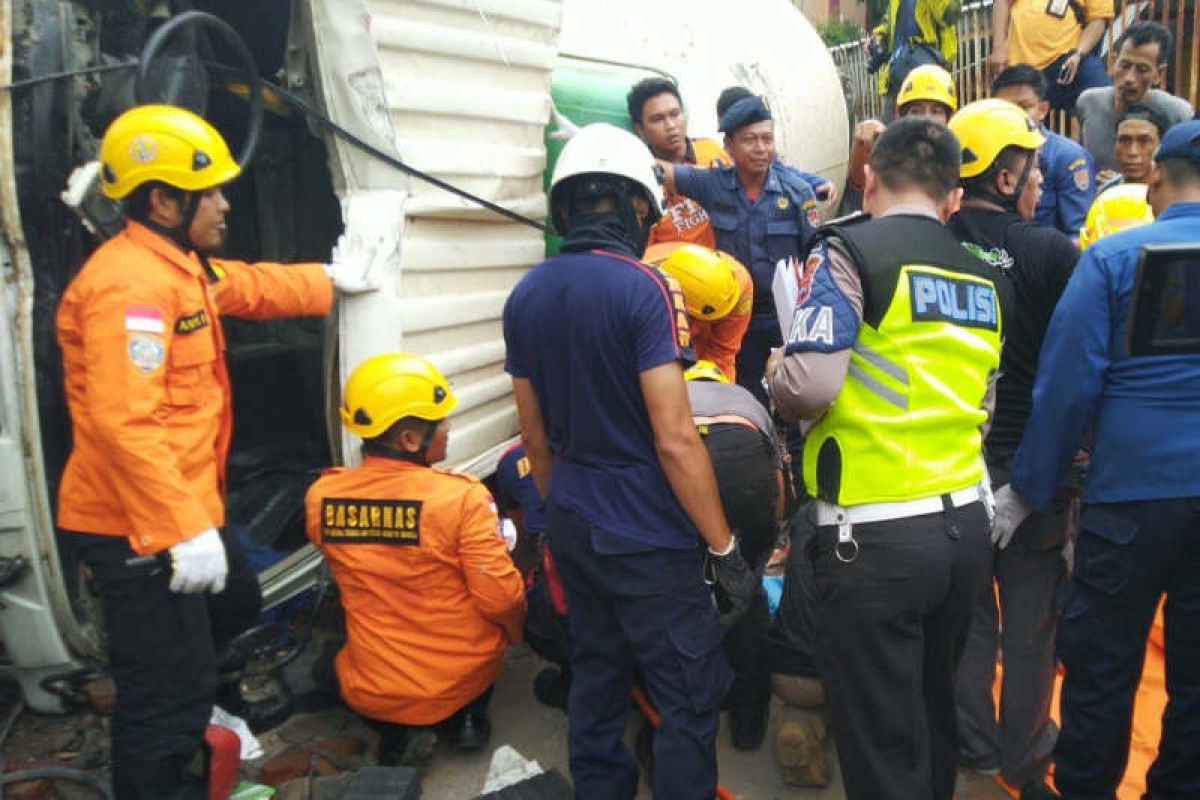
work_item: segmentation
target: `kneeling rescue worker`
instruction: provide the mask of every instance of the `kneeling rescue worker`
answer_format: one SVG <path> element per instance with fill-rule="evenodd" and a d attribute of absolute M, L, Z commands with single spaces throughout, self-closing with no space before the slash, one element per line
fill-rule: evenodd
<path fill-rule="evenodd" d="M 642 258 L 644 262 L 655 266 L 676 281 L 683 292 L 693 350 L 697 359 L 711 362 L 731 381 L 736 382 L 736 357 L 750 322 L 753 308 L 753 283 L 749 271 L 729 254 L 693 244 L 670 242 L 650 246 Z"/>
<path fill-rule="evenodd" d="M 65 291 L 57 317 L 74 445 L 61 481 L 57 522 L 66 544 L 89 569 L 103 605 L 111 671 L 119 696 L 111 727 L 113 788 L 119 800 L 207 797 L 206 787 L 186 774 L 210 718 L 216 685 L 215 638 L 231 639 L 224 615 L 210 614 L 209 603 L 236 593 L 238 616 L 254 619 L 260 603 L 257 581 L 235 539 L 217 532 L 224 523 L 225 463 L 231 436 L 232 416 L 221 314 L 259 320 L 328 313 L 334 289 L 365 291 L 371 288 L 347 273 L 345 264 L 251 264 L 208 257 L 224 243 L 228 204 L 220 188 L 241 172 L 218 132 L 193 113 L 169 106 L 140 106 L 121 114 L 106 131 L 100 149 L 102 192 L 122 202 L 128 225 L 93 254 Z M 170 571 L 136 562 L 137 556 L 169 555 Z"/>
<path fill-rule="evenodd" d="M 824 229 L 805 262 L 805 292 L 795 311 L 791 339 L 768 368 L 769 388 L 780 412 L 809 421 L 803 452 L 804 481 L 816 498 L 807 511 L 817 528 L 813 547 L 817 662 L 829 701 L 845 790 L 850 800 L 948 800 L 953 795 L 957 761 L 953 685 L 975 599 L 983 589 L 991 550 L 980 427 L 989 417 L 984 405 L 999 363 L 1001 320 L 994 269 L 972 256 L 943 225 L 958 202 L 960 155 L 957 139 L 939 122 L 909 117 L 890 124 L 873 150 L 864 188 L 864 207 L 873 218 Z"/>
<path fill-rule="evenodd" d="M 522 436 L 539 491 L 546 500 L 548 544 L 566 592 L 573 680 L 568 701 L 570 766 L 577 798 L 628 800 L 636 795 L 639 769 L 622 740 L 636 668 L 662 718 L 654 742 L 653 795 L 664 800 L 711 800 L 716 790 L 716 740 L 718 705 L 732 678 L 721 649 L 722 627 L 702 575 L 706 558 L 730 601 L 730 622 L 749 609 L 761 587 L 742 559 L 722 511 L 713 470 L 691 417 L 681 362 L 692 360 L 686 313 L 679 285 L 639 261 L 650 226 L 661 216 L 660 191 L 649 150 L 631 134 L 601 123 L 585 127 L 565 146 L 555 168 L 549 195 L 552 223 L 564 236 L 560 253 L 531 270 L 514 289 L 503 311 L 508 373 L 512 376 Z"/>
<path fill-rule="evenodd" d="M 342 597 L 348 640 L 336 657 L 335 670 L 341 697 L 356 712 L 380 726 L 379 761 L 386 765 L 418 763 L 429 756 L 437 739 L 432 726 L 441 725 L 451 745 L 466 751 L 484 746 L 491 730 L 486 710 L 509 643 L 519 643 L 525 612 L 524 586 L 501 538 L 495 504 L 487 489 L 475 478 L 431 467 L 447 455 L 448 416 L 458 402 L 443 376 L 425 360 L 408 354 L 384 354 L 364 361 L 348 378 L 340 413 L 346 430 L 363 439 L 364 461 L 360 467 L 328 469 L 309 490 L 306 500 L 308 536 L 326 558 Z"/>

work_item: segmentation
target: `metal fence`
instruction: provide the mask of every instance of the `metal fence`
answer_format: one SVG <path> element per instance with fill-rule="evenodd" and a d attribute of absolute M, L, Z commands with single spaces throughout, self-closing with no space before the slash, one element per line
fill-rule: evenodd
<path fill-rule="evenodd" d="M 1200 94 L 1200 14 L 1195 0 L 1114 0 L 1114 22 L 1108 27 L 1100 50 L 1107 59 L 1112 56 L 1112 41 L 1132 22 L 1138 19 L 1155 19 L 1167 27 L 1175 34 L 1175 48 L 1164 89 L 1187 99 L 1196 107 Z M 987 61 L 991 51 L 991 0 L 965 4 L 957 26 L 959 46 L 953 70 L 960 103 L 966 103 L 987 96 L 990 77 Z M 856 120 L 882 116 L 882 98 L 879 94 L 877 76 L 868 73 L 865 40 L 829 48 L 841 75 L 849 107 Z M 1053 128 L 1068 135 L 1074 133 L 1065 114 L 1058 114 L 1046 122 Z"/>

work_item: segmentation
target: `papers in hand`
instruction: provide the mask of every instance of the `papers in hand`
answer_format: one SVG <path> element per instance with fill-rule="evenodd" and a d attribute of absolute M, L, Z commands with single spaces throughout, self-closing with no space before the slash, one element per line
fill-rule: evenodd
<path fill-rule="evenodd" d="M 792 329 L 796 306 L 799 301 L 803 263 L 797 257 L 788 257 L 777 262 L 775 273 L 772 284 L 772 290 L 782 341 L 786 345 L 793 340 Z"/>

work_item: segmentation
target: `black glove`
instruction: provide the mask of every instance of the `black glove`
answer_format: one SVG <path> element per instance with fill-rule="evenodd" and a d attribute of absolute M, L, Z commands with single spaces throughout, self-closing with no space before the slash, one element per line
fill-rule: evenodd
<path fill-rule="evenodd" d="M 708 556 L 716 583 L 726 599 L 728 608 L 720 613 L 720 621 L 723 627 L 727 629 L 731 627 L 750 611 L 762 589 L 761 582 L 744 560 L 737 545 L 736 537 L 732 548 L 726 555 L 716 555 L 709 551 Z"/>

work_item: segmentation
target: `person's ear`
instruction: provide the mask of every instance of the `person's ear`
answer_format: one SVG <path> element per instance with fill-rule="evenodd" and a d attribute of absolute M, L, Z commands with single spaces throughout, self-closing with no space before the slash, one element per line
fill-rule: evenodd
<path fill-rule="evenodd" d="M 1166 75 L 1168 67 L 1167 63 L 1163 63 L 1159 64 L 1153 81 L 1151 85 L 1153 89 L 1166 85 Z"/>
<path fill-rule="evenodd" d="M 419 452 L 424 433 L 411 428 L 404 428 L 399 434 L 396 441 L 397 447 L 404 452 L 413 453 Z"/>
<path fill-rule="evenodd" d="M 943 225 L 955 214 L 960 210 L 963 196 L 963 191 L 962 187 L 957 187 L 948 194 L 939 205 L 939 217 Z"/>
<path fill-rule="evenodd" d="M 875 215 L 873 207 L 880 190 L 879 178 L 868 163 L 864 167 L 864 178 L 863 189 L 862 210 L 869 214 Z"/>

